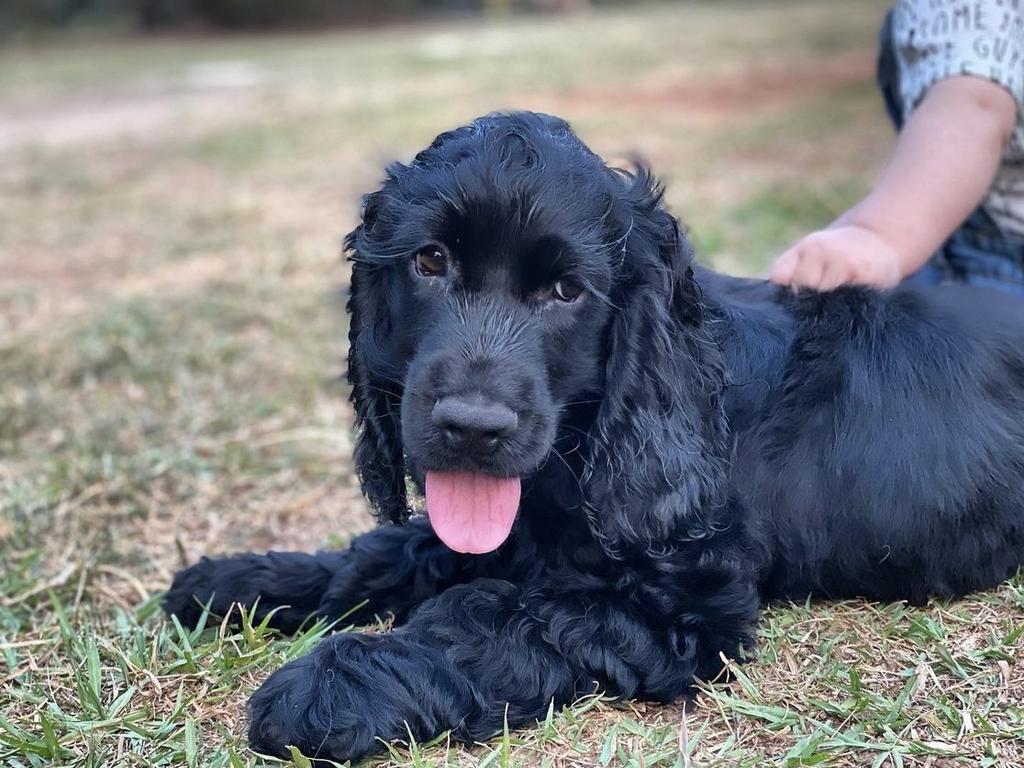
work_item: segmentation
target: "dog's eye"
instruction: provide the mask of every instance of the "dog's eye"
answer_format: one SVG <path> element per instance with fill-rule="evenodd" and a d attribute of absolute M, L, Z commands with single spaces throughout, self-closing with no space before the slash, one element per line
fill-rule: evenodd
<path fill-rule="evenodd" d="M 583 291 L 583 286 L 574 280 L 566 278 L 555 282 L 551 289 L 551 297 L 566 303 L 570 303 L 579 298 Z"/>
<path fill-rule="evenodd" d="M 415 269 L 418 275 L 425 277 L 440 277 L 446 275 L 448 270 L 448 261 L 446 256 L 439 248 L 431 246 L 421 249 L 415 256 Z"/>

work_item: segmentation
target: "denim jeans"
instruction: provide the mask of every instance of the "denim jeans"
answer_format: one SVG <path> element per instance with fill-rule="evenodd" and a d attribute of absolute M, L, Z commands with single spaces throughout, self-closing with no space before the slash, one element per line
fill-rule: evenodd
<path fill-rule="evenodd" d="M 990 287 L 1014 293 L 1024 297 L 1024 238 L 1004 234 L 984 209 L 978 208 L 950 237 L 933 257 L 916 273 L 908 278 L 908 282 L 926 285 L 954 282 Z M 877 80 L 883 95 L 888 113 L 897 130 L 901 129 L 905 112 L 900 99 L 898 62 L 892 47 L 891 11 L 881 30 Z"/>

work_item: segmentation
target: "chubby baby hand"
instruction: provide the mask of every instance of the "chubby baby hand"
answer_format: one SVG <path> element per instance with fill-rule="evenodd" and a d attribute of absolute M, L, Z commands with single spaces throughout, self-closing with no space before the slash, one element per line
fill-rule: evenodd
<path fill-rule="evenodd" d="M 903 277 L 899 257 L 895 250 L 870 229 L 854 225 L 844 225 L 815 232 L 806 236 L 777 258 L 769 274 L 769 279 L 776 284 L 789 286 L 794 289 L 805 288 L 825 291 L 849 284 L 865 285 L 881 289 L 894 287 Z"/>

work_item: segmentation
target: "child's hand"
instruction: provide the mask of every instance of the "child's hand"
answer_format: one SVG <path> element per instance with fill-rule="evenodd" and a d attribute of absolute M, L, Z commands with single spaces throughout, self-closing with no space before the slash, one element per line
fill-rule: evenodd
<path fill-rule="evenodd" d="M 777 258 L 768 277 L 774 283 L 795 288 L 808 288 L 825 291 L 847 284 L 860 284 L 882 289 L 893 287 L 902 279 L 901 262 L 896 252 L 880 237 L 869 229 L 854 225 L 829 228 L 807 235 Z"/>
<path fill-rule="evenodd" d="M 994 180 L 1006 145 L 1016 123 L 1018 111 L 1013 95 L 1000 85 L 973 75 L 950 76 L 932 85 L 905 124 L 891 158 L 870 195 L 838 218 L 830 228 L 806 236 L 776 260 L 769 277 L 776 284 L 825 290 L 852 283 L 888 289 L 919 269 L 978 205 Z"/>

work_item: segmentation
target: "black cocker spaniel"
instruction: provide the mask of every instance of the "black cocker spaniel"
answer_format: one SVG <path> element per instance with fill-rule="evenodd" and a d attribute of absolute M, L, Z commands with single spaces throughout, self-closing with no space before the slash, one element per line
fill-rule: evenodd
<path fill-rule="evenodd" d="M 722 655 L 739 659 L 753 647 L 759 605 L 772 598 L 857 597 L 918 602 L 990 587 L 1011 576 L 1024 557 L 1024 305 L 1011 297 L 966 287 L 790 293 L 759 281 L 722 276 L 694 264 L 690 244 L 662 203 L 662 188 L 644 167 L 628 172 L 607 167 L 560 119 L 530 112 L 488 116 L 440 136 L 408 165 L 393 164 L 381 189 L 366 197 L 362 223 L 348 238 L 352 275 L 349 375 L 359 428 L 354 460 L 366 495 L 384 523 L 343 552 L 275 553 L 203 561 L 178 574 L 164 602 L 167 611 L 193 623 L 205 602 L 218 614 L 241 602 L 290 632 L 312 617 L 333 620 L 367 601 L 347 622 L 393 614 L 399 628 L 384 634 L 337 633 L 273 674 L 251 699 L 250 744 L 260 752 L 286 756 L 288 744 L 321 759 L 358 759 L 396 738 L 429 739 L 447 730 L 462 740 L 487 739 L 508 724 L 526 724 L 596 688 L 621 696 L 669 702 L 687 694 L 695 679 L 719 675 Z M 426 516 L 410 516 L 407 477 L 426 495 Z"/>

